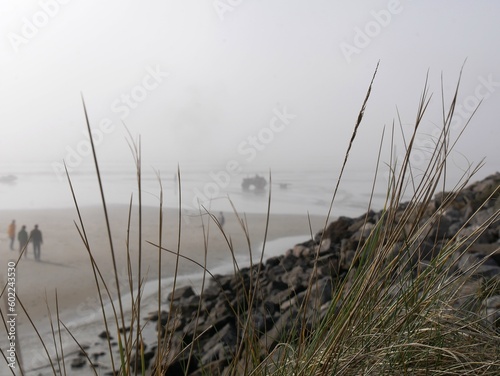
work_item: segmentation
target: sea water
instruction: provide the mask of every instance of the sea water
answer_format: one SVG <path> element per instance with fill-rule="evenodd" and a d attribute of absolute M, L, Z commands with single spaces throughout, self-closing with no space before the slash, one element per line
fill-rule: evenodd
<path fill-rule="evenodd" d="M 338 172 L 325 169 L 262 171 L 248 171 L 233 173 L 218 169 L 192 167 L 179 173 L 174 169 L 143 168 L 141 172 L 141 189 L 143 205 L 156 207 L 160 206 L 160 194 L 163 193 L 163 206 L 197 212 L 201 207 L 215 211 L 233 211 L 233 206 L 239 213 L 267 213 L 269 209 L 272 214 L 305 214 L 326 215 L 339 177 Z M 16 181 L 0 184 L 1 209 L 20 209 L 73 208 L 75 205 L 68 178 L 63 174 L 52 171 L 46 163 L 35 163 L 0 165 L 0 176 L 15 175 Z M 370 198 L 374 172 L 356 170 L 347 172 L 340 182 L 334 205 L 335 209 L 334 216 L 355 216 L 363 214 L 367 209 Z M 137 174 L 129 165 L 123 164 L 105 165 L 100 171 L 107 204 L 123 204 L 128 205 L 132 195 L 135 205 L 138 199 L 138 185 Z M 93 167 L 69 173 L 69 177 L 75 193 L 76 200 L 80 206 L 97 206 L 102 205 L 97 176 Z M 380 176 L 373 197 L 373 206 L 377 209 L 382 208 L 388 180 Z M 243 179 L 255 177 L 257 174 L 267 180 L 267 186 L 262 190 L 243 190 L 242 185 Z M 268 209 L 269 197 L 271 197 L 271 203 Z"/>

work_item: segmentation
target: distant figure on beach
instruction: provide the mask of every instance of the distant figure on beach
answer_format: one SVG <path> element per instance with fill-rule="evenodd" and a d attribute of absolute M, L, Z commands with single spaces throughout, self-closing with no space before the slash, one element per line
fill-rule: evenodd
<path fill-rule="evenodd" d="M 7 232 L 10 239 L 10 250 L 14 250 L 14 244 L 16 232 L 16 227 L 15 220 L 12 220 L 12 221 L 8 228 Z"/>
<path fill-rule="evenodd" d="M 17 236 L 19 243 L 19 252 L 22 252 L 23 250 L 26 246 L 28 242 L 28 234 L 26 230 L 26 226 L 24 225 L 23 225 Z M 27 257 L 27 250 L 25 250 L 24 256 Z"/>
<path fill-rule="evenodd" d="M 41 251 L 40 249 L 43 242 L 42 235 L 41 231 L 38 229 L 38 225 L 35 225 L 33 230 L 30 233 L 30 240 L 33 244 L 33 245 L 35 260 L 39 261 L 40 259 L 40 255 Z"/>
<path fill-rule="evenodd" d="M 218 221 L 220 225 L 221 228 L 223 228 L 225 222 L 225 218 L 222 211 L 219 214 Z"/>

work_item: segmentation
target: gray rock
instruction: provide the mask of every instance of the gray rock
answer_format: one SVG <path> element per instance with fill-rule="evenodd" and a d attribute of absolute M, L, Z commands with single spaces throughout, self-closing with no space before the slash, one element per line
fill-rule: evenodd
<path fill-rule="evenodd" d="M 327 238 L 331 240 L 331 244 L 339 243 L 341 239 L 349 237 L 352 235 L 352 229 L 349 227 L 353 225 L 354 220 L 350 218 L 344 217 L 340 217 L 335 221 L 333 222 L 327 227 L 323 236 L 323 240 Z"/>
<path fill-rule="evenodd" d="M 343 239 L 341 243 L 340 254 L 340 258 L 339 267 L 344 270 L 348 270 L 355 256 L 355 249 L 350 248 L 348 239 Z"/>
<path fill-rule="evenodd" d="M 294 246 L 291 251 L 291 255 L 292 255 L 297 258 L 304 257 L 308 257 L 310 254 L 311 253 L 310 248 L 304 246 L 299 244 Z"/>
<path fill-rule="evenodd" d="M 212 344 L 209 348 L 206 343 L 204 347 L 203 348 L 204 354 L 201 359 L 201 364 L 206 365 L 212 363 L 219 360 L 224 357 L 224 345 L 221 343 L 214 343 L 216 344 Z"/>
<path fill-rule="evenodd" d="M 87 364 L 87 360 L 85 358 L 81 357 L 76 357 L 78 358 L 74 358 L 71 363 L 71 368 L 74 369 L 79 369 L 83 367 Z"/>
<path fill-rule="evenodd" d="M 309 305 L 311 307 L 318 309 L 326 303 L 332 300 L 333 294 L 333 286 L 331 278 L 323 278 L 312 285 L 310 290 Z"/>
<path fill-rule="evenodd" d="M 281 304 L 296 295 L 293 290 L 294 289 L 288 288 L 286 290 L 280 291 L 273 294 L 271 294 L 267 297 L 266 301 L 269 306 L 277 307 L 281 306 Z"/>
<path fill-rule="evenodd" d="M 215 347 L 216 345 L 221 344 L 230 348 L 234 347 L 237 342 L 237 334 L 236 329 L 232 323 L 228 323 L 215 332 L 208 341 L 204 344 L 203 349 L 205 353 L 209 350 Z M 219 358 L 211 360 L 217 360 L 221 358 Z"/>
<path fill-rule="evenodd" d="M 500 329 L 500 311 L 496 309 L 486 309 L 485 315 L 486 313 L 486 318 L 491 325 L 495 328 Z"/>
<path fill-rule="evenodd" d="M 330 238 L 326 238 L 322 240 L 320 245 L 319 248 L 319 252 L 320 254 L 327 251 L 333 246 L 332 241 Z"/>
<path fill-rule="evenodd" d="M 500 310 L 500 295 L 496 295 L 488 298 L 483 301 L 483 306 L 488 309 L 495 309 Z"/>
<path fill-rule="evenodd" d="M 265 263 L 266 270 L 267 269 L 268 269 L 276 266 L 280 264 L 281 258 L 282 257 L 272 257 L 268 259 L 267 259 Z"/>
<path fill-rule="evenodd" d="M 266 352 L 271 351 L 275 348 L 278 343 L 283 342 L 287 342 L 292 336 L 293 338 L 293 333 L 297 333 L 298 330 L 295 318 L 297 317 L 298 311 L 294 309 L 290 309 L 281 314 L 281 315 L 275 324 L 272 329 L 263 334 L 259 340 L 260 347 Z"/>
<path fill-rule="evenodd" d="M 500 268 L 493 259 L 485 257 L 485 255 L 479 252 L 469 251 L 462 255 L 458 261 L 457 268 L 461 273 L 465 273 L 476 276 L 480 276 L 484 277 L 488 279 L 500 274 Z"/>
<path fill-rule="evenodd" d="M 167 302 L 169 302 L 172 300 L 178 300 L 182 298 L 187 298 L 193 295 L 195 295 L 195 293 L 191 286 L 183 286 L 185 287 L 180 287 L 178 288 L 173 292 L 169 294 L 167 298 Z"/>
<path fill-rule="evenodd" d="M 361 224 L 360 228 L 349 238 L 353 241 L 354 241 L 358 242 L 366 240 L 372 231 L 375 227 L 375 224 L 368 222 L 366 223 Z"/>
<path fill-rule="evenodd" d="M 309 275 L 302 266 L 296 266 L 289 272 L 284 274 L 282 278 L 283 282 L 287 283 L 289 287 L 295 290 L 304 287 L 304 289 L 307 285 L 309 280 Z"/>
<path fill-rule="evenodd" d="M 293 269 L 296 266 L 298 258 L 293 255 L 290 255 L 286 256 L 281 260 L 280 265 L 285 271 L 289 271 Z"/>

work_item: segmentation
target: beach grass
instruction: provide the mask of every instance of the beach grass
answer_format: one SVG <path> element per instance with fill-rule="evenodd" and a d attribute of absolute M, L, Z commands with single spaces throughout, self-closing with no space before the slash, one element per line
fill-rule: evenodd
<path fill-rule="evenodd" d="M 454 187 L 447 187 L 448 159 L 459 137 L 453 138 L 451 127 L 459 91 L 460 77 L 448 109 L 443 109 L 441 132 L 425 165 L 416 169 L 411 163 L 417 137 L 430 102 L 427 79 L 418 104 L 413 131 L 409 136 L 404 135 L 406 150 L 403 160 L 396 160 L 392 148 L 397 126 L 389 129 L 391 158 L 386 164 L 389 175 L 385 205 L 375 224 L 370 227 L 366 241 L 360 242 L 346 276 L 333 284 L 332 299 L 326 314 L 314 327 L 308 326 L 311 291 L 315 284 L 316 267 L 312 272 L 308 290 L 290 332 L 268 353 L 263 352 L 249 309 L 260 294 L 259 280 L 249 282 L 239 306 L 227 301 L 236 316 L 239 342 L 233 349 L 233 358 L 224 375 L 497 375 L 500 368 L 500 339 L 495 329 L 485 323 L 478 303 L 480 297 L 472 297 L 466 305 L 456 305 L 457 293 L 470 277 L 467 273 L 457 274 L 453 269 L 457 252 L 465 252 L 500 215 L 498 209 L 471 233 L 463 237 L 460 231 L 438 250 L 430 262 L 422 265 L 418 250 L 424 239 L 439 224 L 445 212 L 481 167 L 482 163 L 470 167 Z M 130 238 L 126 239 L 127 276 L 120 280 L 105 194 L 95 148 L 90 137 L 109 240 L 109 252 L 114 268 L 114 287 L 105 281 L 94 255 L 69 174 L 68 179 L 78 215 L 75 225 L 86 248 L 97 288 L 105 330 L 118 340 L 120 358 L 117 362 L 111 354 L 108 361 L 115 375 L 165 375 L 168 365 L 181 358 L 186 359 L 183 374 L 187 375 L 198 338 L 189 338 L 181 350 L 173 348 L 171 333 L 158 325 L 157 348 L 153 363 L 146 367 L 145 350 L 142 334 L 146 321 L 141 310 L 145 276 L 141 274 L 141 252 L 143 241 L 139 234 L 137 260 L 131 259 Z M 209 234 L 214 230 L 224 237 L 237 276 L 241 274 L 232 240 L 209 208 L 200 205 L 199 218 L 205 242 L 203 264 L 182 255 L 181 235 L 183 230 L 181 209 L 177 217 L 178 233 L 177 249 L 168 249 L 163 243 L 163 191 L 158 173 L 160 203 L 158 209 L 158 240 L 150 243 L 156 247 L 160 261 L 164 253 L 174 254 L 176 262 L 172 292 L 176 289 L 179 261 L 187 258 L 203 271 L 201 294 L 210 279 L 217 281 L 207 267 Z M 71 331 L 60 318 L 57 305 L 55 315 L 51 314 L 53 342 L 49 344 L 40 339 L 54 375 L 71 373 L 64 361 L 64 350 L 60 336 L 61 331 Z M 349 155 L 363 121 L 375 80 L 376 70 L 355 124 L 329 208 L 323 229 L 305 229 L 313 235 L 319 230 L 322 238 L 326 232 L 344 170 L 348 165 Z M 249 232 L 244 215 L 233 206 L 234 213 L 247 242 L 251 266 L 260 274 L 264 259 L 272 195 L 269 191 L 266 228 L 260 258 L 253 261 Z M 141 197 L 141 140 L 132 141 L 132 135 L 130 143 L 136 167 L 139 197 L 135 206 L 131 196 L 127 235 L 130 231 L 132 211 L 138 210 L 138 233 L 142 234 Z M 165 276 L 160 266 L 158 270 L 157 315 L 161 316 L 163 296 L 161 280 Z M 385 139 L 383 134 L 372 183 L 377 182 Z M 442 192 L 444 197 L 439 206 L 428 215 L 435 194 Z M 498 290 L 498 285 L 484 285 L 482 298 Z M 179 204 L 181 208 L 182 176 L 179 168 L 177 174 Z M 125 310 L 122 298 L 129 292 L 131 311 Z M 193 321 L 196 327 L 203 308 L 201 300 Z M 113 303 L 111 321 L 105 308 L 106 301 Z M 174 326 L 175 315 L 169 315 L 165 328 Z M 48 349 L 51 345 L 59 356 L 52 361 Z M 170 294 L 169 312 L 174 312 L 174 295 Z M 212 370 L 201 367 L 198 375 L 210 375 Z M 401 211 L 402 200 L 410 193 L 411 198 Z M 89 135 L 92 129 L 83 103 Z M 108 340 L 109 354 L 113 353 L 112 340 Z M 499 193 L 497 188 L 482 204 Z M 7 331 L 6 317 L 2 315 L 4 326 Z M 31 322 L 34 332 L 38 333 L 35 323 Z M 364 224 L 368 230 L 368 213 Z M 395 246 L 402 242 L 405 246 L 401 248 Z"/>

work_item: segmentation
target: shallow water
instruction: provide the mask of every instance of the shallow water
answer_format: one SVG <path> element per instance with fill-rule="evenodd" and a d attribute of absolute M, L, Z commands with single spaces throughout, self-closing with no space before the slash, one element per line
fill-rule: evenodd
<path fill-rule="evenodd" d="M 268 198 L 271 193 L 271 212 L 277 214 L 311 214 L 326 215 L 339 173 L 328 171 L 273 171 L 270 180 L 268 172 L 253 171 L 231 175 L 223 170 L 211 170 L 193 169 L 187 172 L 181 172 L 181 194 L 179 199 L 176 171 L 161 174 L 164 206 L 178 208 L 180 200 L 183 209 L 198 212 L 200 204 L 212 210 L 232 211 L 231 201 L 239 212 L 254 213 L 266 213 L 268 209 Z M 20 164 L 7 167 L 0 165 L 0 175 L 16 174 L 17 178 L 15 182 L 8 184 L 0 183 L 0 195 L 3 209 L 73 208 L 74 204 L 67 178 L 48 169 L 46 164 Z M 374 172 L 354 171 L 349 173 L 342 179 L 335 203 L 335 216 L 345 215 L 354 216 L 365 212 L 368 204 Z M 101 169 L 106 201 L 109 204 L 128 204 L 132 196 L 137 204 L 138 192 L 135 172 L 128 167 L 115 166 Z M 80 206 L 102 205 L 95 172 L 90 169 L 69 174 Z M 152 169 L 144 169 L 142 176 L 142 201 L 144 205 L 158 207 L 161 188 L 156 171 Z M 243 190 L 241 184 L 244 178 L 257 175 L 264 176 L 268 182 L 266 189 L 260 192 Z M 377 187 L 374 204 L 381 209 L 385 193 L 386 179 L 381 178 Z"/>

